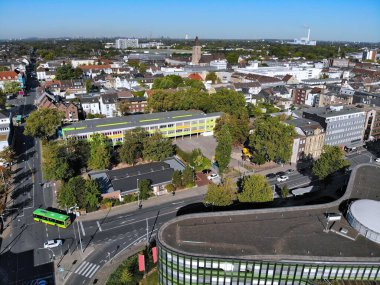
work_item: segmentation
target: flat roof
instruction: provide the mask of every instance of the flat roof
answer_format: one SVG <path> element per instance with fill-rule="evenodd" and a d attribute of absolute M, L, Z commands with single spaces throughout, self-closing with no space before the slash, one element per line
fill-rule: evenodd
<path fill-rule="evenodd" d="M 158 235 L 158 240 L 164 247 L 183 254 L 209 257 L 234 258 L 256 260 L 289 260 L 345 262 L 380 262 L 380 246 L 360 235 L 354 241 L 331 231 L 324 232 L 326 213 L 340 213 L 339 208 L 349 199 L 370 199 L 379 200 L 380 189 L 372 186 L 380 184 L 380 167 L 366 164 L 358 166 L 353 170 L 346 192 L 340 199 L 330 203 L 318 205 L 239 211 L 187 215 L 178 217 L 164 224 L 160 229 Z M 353 231 L 347 223 L 346 227 Z"/>
<path fill-rule="evenodd" d="M 134 115 L 119 117 L 105 118 L 86 120 L 70 124 L 62 129 L 66 135 L 71 135 L 104 131 L 113 130 L 116 128 L 133 128 L 145 126 L 148 124 L 150 125 L 163 124 L 167 123 L 201 119 L 213 117 L 218 117 L 222 115 L 222 112 L 208 113 L 208 114 L 195 110 L 193 111 L 177 111 L 165 112 L 146 114 Z"/>
<path fill-rule="evenodd" d="M 376 201 L 367 199 L 362 199 L 352 203 L 350 207 L 350 211 L 354 218 L 361 224 L 367 228 L 375 232 L 380 234 L 380 201 Z"/>
<path fill-rule="evenodd" d="M 355 107 L 351 108 L 344 107 L 342 110 L 336 111 L 337 110 L 332 110 L 328 107 L 312 107 L 314 108 L 310 108 L 303 110 L 304 113 L 315 114 L 321 117 L 327 118 L 332 117 L 344 115 L 349 114 L 360 113 L 364 113 L 364 110 L 360 109 Z"/>

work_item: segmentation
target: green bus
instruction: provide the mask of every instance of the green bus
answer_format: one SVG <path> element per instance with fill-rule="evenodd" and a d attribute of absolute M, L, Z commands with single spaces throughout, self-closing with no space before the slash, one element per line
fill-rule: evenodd
<path fill-rule="evenodd" d="M 69 216 L 64 214 L 59 213 L 46 210 L 42 209 L 37 209 L 33 211 L 33 217 L 34 221 L 38 222 L 42 222 L 49 225 L 56 226 L 57 226 L 61 228 L 66 228 L 71 224 L 71 220 Z"/>

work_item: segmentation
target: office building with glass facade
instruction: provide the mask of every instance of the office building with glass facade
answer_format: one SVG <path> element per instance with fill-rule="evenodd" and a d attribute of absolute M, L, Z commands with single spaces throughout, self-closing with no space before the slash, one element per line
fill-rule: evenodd
<path fill-rule="evenodd" d="M 351 199 L 379 199 L 380 189 L 367 185 L 379 185 L 380 168 L 370 165 L 363 165 L 356 168 L 351 176 L 346 192 L 341 198 L 332 203 L 308 206 L 199 214 L 180 216 L 166 223 L 160 228 L 157 237 L 159 264 L 158 268 L 160 285 L 178 284 L 232 284 L 236 285 L 247 284 L 311 284 L 316 280 L 367 280 L 380 281 L 380 246 L 352 228 L 343 215 L 346 211 L 343 206 Z M 334 217 L 333 222 L 328 217 Z"/>

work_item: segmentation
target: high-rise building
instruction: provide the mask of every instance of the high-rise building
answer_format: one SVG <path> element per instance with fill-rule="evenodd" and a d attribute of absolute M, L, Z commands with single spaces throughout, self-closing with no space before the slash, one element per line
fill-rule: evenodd
<path fill-rule="evenodd" d="M 196 37 L 194 43 L 192 50 L 192 64 L 194 65 L 198 65 L 200 61 L 201 57 L 201 47 L 200 42 L 198 38 L 199 37 Z"/>
<path fill-rule="evenodd" d="M 129 39 L 116 39 L 115 43 L 115 47 L 118 49 L 126 49 L 131 47 L 132 48 L 137 48 L 139 47 L 139 43 L 138 39 L 131 39 L 127 38 Z"/>

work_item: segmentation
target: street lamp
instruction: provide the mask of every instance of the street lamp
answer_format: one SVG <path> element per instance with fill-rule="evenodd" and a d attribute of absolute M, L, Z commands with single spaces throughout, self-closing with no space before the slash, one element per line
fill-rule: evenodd
<path fill-rule="evenodd" d="M 140 209 L 140 193 L 139 184 L 139 180 L 137 177 L 137 183 L 138 197 L 138 206 Z"/>

